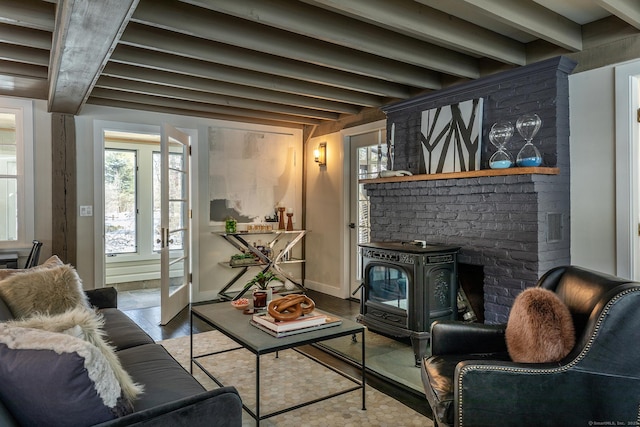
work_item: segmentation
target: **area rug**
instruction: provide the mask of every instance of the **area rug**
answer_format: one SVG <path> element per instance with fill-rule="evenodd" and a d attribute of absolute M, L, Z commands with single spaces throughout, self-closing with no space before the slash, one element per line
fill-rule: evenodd
<path fill-rule="evenodd" d="M 263 420 L 260 425 L 269 427 L 328 426 L 352 427 L 361 426 L 434 426 L 431 420 L 372 387 L 366 386 L 366 410 L 362 410 L 362 391 L 358 390 Z M 260 402 L 262 414 L 268 413 L 352 387 L 354 383 L 293 350 L 285 350 L 275 354 L 262 355 L 260 360 L 261 390 Z M 251 352 L 241 349 L 199 359 L 200 363 L 223 383 L 237 387 L 244 404 L 255 412 L 255 384 L 256 358 Z M 237 347 L 235 343 L 217 331 L 211 331 L 194 335 L 194 354 L 199 355 Z M 160 342 L 188 371 L 190 352 L 189 336 L 165 340 Z M 195 365 L 192 374 L 207 389 L 214 389 L 218 386 Z M 255 426 L 255 420 L 245 411 L 243 415 L 243 426 Z"/>

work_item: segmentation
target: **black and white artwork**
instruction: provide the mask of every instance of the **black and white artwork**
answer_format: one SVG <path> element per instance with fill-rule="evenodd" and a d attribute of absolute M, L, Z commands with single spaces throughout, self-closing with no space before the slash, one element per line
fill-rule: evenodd
<path fill-rule="evenodd" d="M 421 146 L 424 162 L 421 166 L 421 173 L 433 174 L 440 173 L 480 170 L 480 155 L 483 98 L 479 98 L 458 103 L 423 111 L 421 119 Z"/>

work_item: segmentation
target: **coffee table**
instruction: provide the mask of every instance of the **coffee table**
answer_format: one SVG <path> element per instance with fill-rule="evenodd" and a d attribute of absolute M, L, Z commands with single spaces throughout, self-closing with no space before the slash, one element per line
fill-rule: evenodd
<path fill-rule="evenodd" d="M 340 325 L 283 337 L 276 338 L 250 324 L 250 316 L 243 314 L 228 303 L 218 302 L 219 303 L 191 304 L 190 311 L 191 338 L 190 342 L 191 372 L 193 374 L 193 365 L 197 366 L 220 387 L 224 386 L 219 380 L 200 363 L 198 359 L 226 352 L 244 349 L 248 350 L 256 356 L 256 405 L 255 412 L 243 404 L 243 408 L 255 419 L 257 426 L 262 420 L 347 393 L 358 390 L 362 391 L 362 409 L 365 410 L 365 326 L 348 319 L 343 319 Z M 260 405 L 260 356 L 271 353 L 275 353 L 287 349 L 292 349 L 353 382 L 355 386 L 318 398 L 270 413 L 261 414 Z M 360 380 L 338 370 L 331 366 L 301 351 L 297 347 L 349 335 L 355 337 L 359 333 L 362 351 L 361 376 Z M 201 355 L 193 355 L 193 323 L 194 317 L 198 318 L 222 333 L 238 344 L 239 347 Z"/>

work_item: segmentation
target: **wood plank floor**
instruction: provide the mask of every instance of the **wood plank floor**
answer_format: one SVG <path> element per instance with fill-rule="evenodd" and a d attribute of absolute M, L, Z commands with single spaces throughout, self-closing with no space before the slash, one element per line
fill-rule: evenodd
<path fill-rule="evenodd" d="M 124 310 L 124 312 L 139 325 L 156 341 L 183 336 L 190 335 L 190 318 L 188 307 L 165 326 L 159 326 L 160 312 L 159 307 Z M 371 373 L 367 375 L 367 383 L 378 390 L 396 399 L 417 412 L 432 418 L 431 412 L 425 397 L 411 390 L 396 385 L 375 374 Z M 354 319 L 359 312 L 359 305 L 357 301 L 341 299 L 309 290 L 306 293 L 324 310 L 342 317 Z M 303 350 L 325 362 L 351 375 L 360 376 L 359 368 L 316 347 L 306 345 Z M 193 326 L 194 332 L 203 332 L 213 330 L 210 326 L 195 318 Z"/>

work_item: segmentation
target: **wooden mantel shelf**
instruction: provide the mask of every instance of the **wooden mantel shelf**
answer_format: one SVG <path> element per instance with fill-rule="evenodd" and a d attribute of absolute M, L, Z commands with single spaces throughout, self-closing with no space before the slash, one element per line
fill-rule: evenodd
<path fill-rule="evenodd" d="M 399 176 L 383 178 L 378 178 L 362 179 L 358 182 L 362 184 L 375 183 L 390 183 L 397 182 L 420 181 L 454 179 L 499 176 L 535 174 L 551 175 L 555 175 L 559 174 L 559 168 L 555 167 L 515 167 L 504 169 L 485 169 L 476 171 L 430 174 L 425 174 L 406 176 Z"/>

